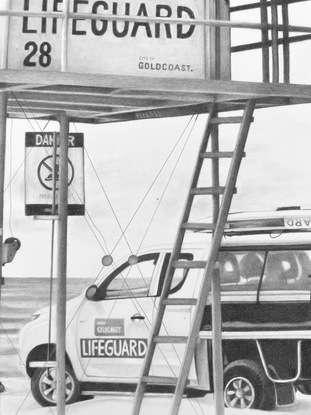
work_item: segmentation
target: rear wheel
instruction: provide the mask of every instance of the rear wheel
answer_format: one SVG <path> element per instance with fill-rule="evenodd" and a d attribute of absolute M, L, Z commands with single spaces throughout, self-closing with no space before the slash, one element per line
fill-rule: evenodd
<path fill-rule="evenodd" d="M 42 406 L 55 406 L 57 402 L 57 370 L 54 368 L 39 368 L 35 370 L 35 371 L 33 376 L 31 380 L 31 385 L 32 393 L 36 401 Z M 66 389 L 65 387 L 66 400 L 66 404 L 70 404 L 75 402 L 79 400 L 80 396 L 80 385 L 74 374 L 72 369 L 68 366 L 66 368 L 65 381 Z"/>
<path fill-rule="evenodd" d="M 272 409 L 275 405 L 275 394 L 273 384 L 269 381 L 261 367 L 257 363 L 250 360 L 238 360 L 231 363 L 225 368 L 224 375 L 224 397 L 225 405 L 230 408 L 243 409 L 253 408 L 260 409 Z"/>

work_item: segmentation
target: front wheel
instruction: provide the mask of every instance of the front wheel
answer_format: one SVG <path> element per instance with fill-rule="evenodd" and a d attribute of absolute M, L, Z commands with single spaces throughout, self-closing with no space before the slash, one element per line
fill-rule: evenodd
<path fill-rule="evenodd" d="M 224 397 L 225 405 L 230 408 L 243 409 L 253 408 L 260 409 L 272 409 L 275 405 L 275 394 L 273 384 L 269 381 L 261 367 L 255 362 L 246 359 L 244 360 L 238 360 L 231 363 L 225 368 L 224 375 Z"/>
<path fill-rule="evenodd" d="M 36 401 L 42 406 L 55 406 L 57 402 L 57 370 L 54 368 L 39 368 L 35 370 L 35 371 L 33 376 L 31 380 L 31 387 L 32 393 Z M 79 400 L 80 396 L 80 385 L 78 381 L 71 368 L 67 365 L 65 375 L 65 384 L 66 404 L 70 404 L 75 402 Z"/>

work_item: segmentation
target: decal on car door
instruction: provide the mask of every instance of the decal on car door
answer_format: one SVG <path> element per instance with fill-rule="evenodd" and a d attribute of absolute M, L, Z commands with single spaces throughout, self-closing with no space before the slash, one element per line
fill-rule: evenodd
<path fill-rule="evenodd" d="M 95 336 L 101 336 L 101 337 L 114 335 L 115 336 L 123 336 L 125 335 L 124 326 L 124 319 L 107 319 L 101 318 L 99 319 L 95 319 Z"/>
<path fill-rule="evenodd" d="M 81 357 L 84 358 L 90 358 L 88 357 L 97 358 L 103 357 L 108 358 L 142 358 L 145 356 L 147 348 L 147 339 L 117 339 L 111 338 L 107 339 L 101 338 L 91 339 L 81 339 Z"/>

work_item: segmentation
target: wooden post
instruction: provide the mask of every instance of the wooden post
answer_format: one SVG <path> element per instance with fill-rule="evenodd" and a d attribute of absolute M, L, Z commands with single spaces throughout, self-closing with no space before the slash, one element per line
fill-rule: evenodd
<path fill-rule="evenodd" d="M 212 310 L 212 339 L 213 373 L 214 396 L 215 410 L 215 414 L 220 415 L 224 415 L 223 377 L 222 337 L 222 327 L 221 304 L 221 290 L 219 270 L 214 270 L 211 283 L 212 303 L 211 302 Z M 212 187 L 219 187 L 219 158 L 212 158 Z M 219 127 L 215 126 L 211 134 L 211 151 L 217 153 L 219 150 Z M 213 223 L 216 225 L 219 213 L 220 205 L 220 195 L 213 195 Z"/>
<path fill-rule="evenodd" d="M 277 27 L 278 23 L 278 8 L 276 0 L 272 0 L 271 3 L 271 18 L 272 24 L 273 26 L 271 31 L 272 41 L 272 70 L 273 68 L 272 76 L 272 80 L 275 84 L 279 82 L 279 67 L 278 36 L 278 31 Z"/>
<path fill-rule="evenodd" d="M 269 82 L 270 78 L 269 71 L 270 73 L 269 64 L 269 38 L 268 29 L 266 28 L 262 28 L 261 32 L 262 42 L 262 66 L 263 78 L 263 82 Z M 268 23 L 267 2 L 267 0 L 260 0 L 260 4 L 261 24 L 263 25 L 267 25 Z"/>
<path fill-rule="evenodd" d="M 60 116 L 60 131 L 59 182 L 58 210 L 59 214 L 58 228 L 57 263 L 57 305 L 56 328 L 56 355 L 58 368 L 57 373 L 57 415 L 65 415 L 65 392 L 66 386 L 65 381 L 66 359 L 65 361 L 66 347 L 66 287 L 67 265 L 67 227 L 68 217 L 67 213 L 68 199 L 68 146 L 69 124 L 67 115 L 65 113 Z"/>
<path fill-rule="evenodd" d="M 63 11 L 66 15 L 63 19 L 62 23 L 61 46 L 61 71 L 66 73 L 67 69 L 68 46 L 68 34 L 69 14 L 69 0 L 63 0 Z"/>
<path fill-rule="evenodd" d="M 0 270 L 0 304 L 1 302 L 1 286 L 2 272 L 3 238 L 3 229 L 4 195 L 4 189 L 5 167 L 6 141 L 6 130 L 7 110 L 8 92 L 0 92 L 0 259 L 1 263 Z"/>
<path fill-rule="evenodd" d="M 283 19 L 282 23 L 284 27 L 283 32 L 283 57 L 284 77 L 283 82 L 285 83 L 289 83 L 290 81 L 290 54 L 289 35 L 289 31 L 288 27 L 289 23 L 288 4 L 287 0 L 284 0 L 284 3 L 282 3 L 282 19 Z"/>
<path fill-rule="evenodd" d="M 0 69 L 6 69 L 7 67 L 8 56 L 9 34 L 9 25 L 10 17 L 8 16 L 2 16 L 0 19 L 0 32 L 3 31 L 0 34 L 2 44 L 0 48 L 1 52 L 0 59 Z M 11 0 L 1 0 L 0 5 L 0 10 L 10 10 L 11 6 Z"/>

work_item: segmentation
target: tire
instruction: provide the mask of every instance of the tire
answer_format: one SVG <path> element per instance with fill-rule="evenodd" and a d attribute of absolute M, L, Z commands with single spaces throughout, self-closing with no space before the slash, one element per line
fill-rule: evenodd
<path fill-rule="evenodd" d="M 31 380 L 31 388 L 34 399 L 43 407 L 56 405 L 56 378 L 57 372 L 55 368 L 37 368 Z M 66 366 L 66 404 L 72 404 L 80 399 L 80 385 L 77 379 L 72 370 L 69 366 Z"/>
<path fill-rule="evenodd" d="M 229 364 L 224 371 L 224 397 L 225 405 L 229 408 L 242 409 L 246 409 L 250 408 L 271 410 L 275 405 L 276 399 L 273 385 L 266 376 L 264 370 L 256 362 L 249 360 L 238 360 Z"/>

